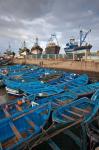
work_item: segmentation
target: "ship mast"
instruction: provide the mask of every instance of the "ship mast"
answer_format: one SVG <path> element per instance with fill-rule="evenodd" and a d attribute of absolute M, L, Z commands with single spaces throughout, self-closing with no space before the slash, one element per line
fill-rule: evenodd
<path fill-rule="evenodd" d="M 26 48 L 26 42 L 24 40 L 23 44 L 23 48 Z"/>
<path fill-rule="evenodd" d="M 91 29 L 85 33 L 81 30 L 80 31 L 80 46 L 82 46 L 83 42 L 84 42 L 87 36 L 91 31 Z"/>
<path fill-rule="evenodd" d="M 11 46 L 9 42 L 8 50 L 10 51 L 11 50 Z"/>
<path fill-rule="evenodd" d="M 50 42 L 51 40 L 51 42 L 55 39 L 57 43 L 57 45 L 59 45 L 56 35 L 57 34 L 51 34 Z"/>
<path fill-rule="evenodd" d="M 38 40 L 37 36 L 34 44 L 36 46 L 38 46 Z"/>

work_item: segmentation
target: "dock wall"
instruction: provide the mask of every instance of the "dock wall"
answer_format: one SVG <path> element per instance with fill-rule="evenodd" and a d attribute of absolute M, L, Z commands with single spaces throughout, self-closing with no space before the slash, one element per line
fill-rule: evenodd
<path fill-rule="evenodd" d="M 94 72 L 99 72 L 99 61 L 95 62 L 97 61 L 81 61 L 65 60 L 57 60 L 47 59 L 49 60 L 43 59 L 15 59 L 14 58 L 13 63 L 18 64 L 34 64 L 39 65 L 43 67 L 52 68 L 62 69 L 69 70 L 87 71 Z"/>

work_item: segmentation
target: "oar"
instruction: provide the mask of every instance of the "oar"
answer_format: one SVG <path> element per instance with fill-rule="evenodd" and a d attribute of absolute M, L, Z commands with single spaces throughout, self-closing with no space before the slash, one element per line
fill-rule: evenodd
<path fill-rule="evenodd" d="M 56 103 L 58 102 L 60 104 L 65 104 L 61 101 L 63 100 L 57 99 L 55 99 Z"/>

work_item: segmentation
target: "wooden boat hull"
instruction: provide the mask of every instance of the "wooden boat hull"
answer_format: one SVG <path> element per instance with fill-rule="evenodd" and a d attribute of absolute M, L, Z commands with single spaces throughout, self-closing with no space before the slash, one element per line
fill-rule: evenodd
<path fill-rule="evenodd" d="M 45 125 L 48 120 L 48 119 L 50 115 L 51 106 L 50 104 L 46 104 L 42 106 L 41 106 L 34 110 L 32 110 L 26 113 L 24 113 L 16 117 L 13 117 L 12 120 L 8 119 L 4 120 L 1 122 L 0 123 L 0 140 L 1 148 L 5 150 L 14 150 L 18 148 L 19 150 L 22 145 L 22 143 L 25 147 L 26 145 L 30 139 L 35 137 L 35 135 L 39 134 Z"/>
<path fill-rule="evenodd" d="M 52 106 L 52 109 L 56 109 L 56 108 L 69 103 L 75 100 L 76 98 L 77 100 L 77 95 L 74 94 L 70 92 L 63 92 L 61 93 L 60 93 L 56 95 L 51 96 L 46 98 L 35 100 L 35 102 L 39 104 L 40 105 L 41 105 L 45 103 L 51 102 Z M 30 99 L 33 99 L 32 95 L 31 94 Z"/>
<path fill-rule="evenodd" d="M 84 86 L 72 88 L 73 89 L 69 89 L 70 92 L 75 93 L 78 97 L 82 97 L 92 95 L 95 91 L 99 89 L 99 82 L 94 83 L 90 84 Z"/>
<path fill-rule="evenodd" d="M 96 98 L 93 103 L 92 99 L 91 102 L 88 98 L 84 97 L 69 104 L 59 108 L 53 112 L 52 117 L 53 121 L 54 121 L 58 123 L 63 123 L 67 124 L 69 123 L 76 122 L 76 121 L 81 119 L 82 122 L 89 122 L 95 115 L 99 108 L 99 90 L 97 95 L 97 91 L 96 94 L 95 92 Z"/>

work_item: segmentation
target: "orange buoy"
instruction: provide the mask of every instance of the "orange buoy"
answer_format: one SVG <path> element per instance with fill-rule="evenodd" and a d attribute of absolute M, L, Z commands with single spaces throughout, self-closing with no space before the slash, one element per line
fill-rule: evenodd
<path fill-rule="evenodd" d="M 22 105 L 22 100 L 18 100 L 17 104 L 20 106 Z"/>

